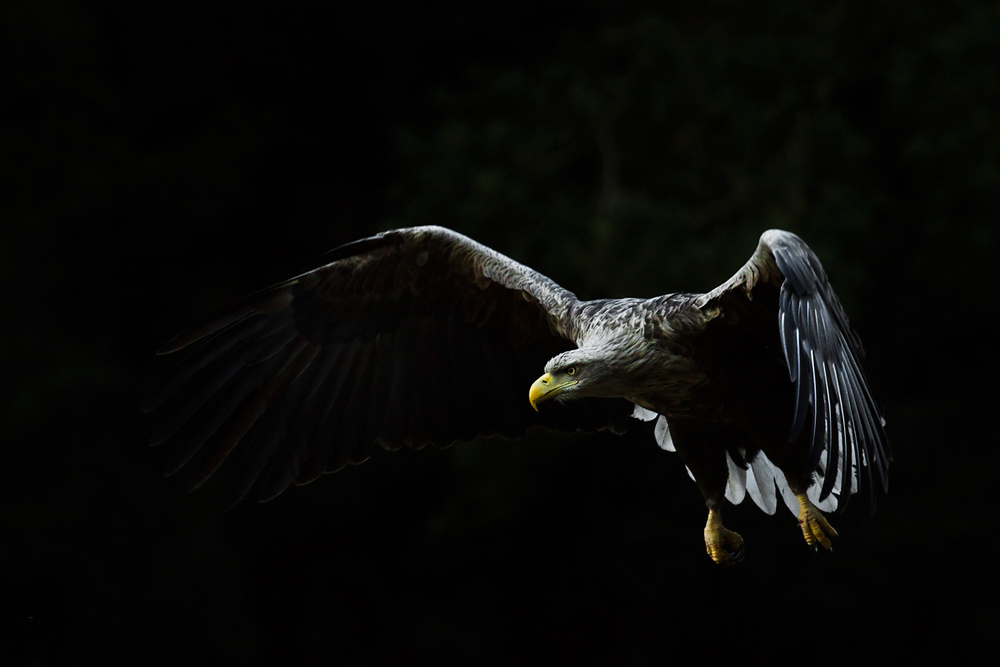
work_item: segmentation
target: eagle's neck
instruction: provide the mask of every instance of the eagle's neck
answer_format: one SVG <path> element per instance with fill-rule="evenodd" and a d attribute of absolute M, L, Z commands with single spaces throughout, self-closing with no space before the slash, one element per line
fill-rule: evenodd
<path fill-rule="evenodd" d="M 669 295 L 652 299 L 625 299 L 582 303 L 581 320 L 586 323 L 578 342 L 579 347 L 588 351 L 588 357 L 602 360 L 602 393 L 626 398 L 647 409 L 662 413 L 683 411 L 698 390 L 708 382 L 708 378 L 695 362 L 686 346 L 679 343 L 690 329 L 704 322 L 689 321 L 697 314 L 689 314 L 690 295 Z"/>

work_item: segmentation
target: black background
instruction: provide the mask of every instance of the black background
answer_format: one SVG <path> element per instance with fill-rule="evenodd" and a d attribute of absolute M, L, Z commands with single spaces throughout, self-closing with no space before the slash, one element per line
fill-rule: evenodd
<path fill-rule="evenodd" d="M 564 661 L 616 664 L 744 660 L 748 654 L 813 663 L 962 660 L 979 654 L 998 627 L 995 525 L 991 517 L 996 435 L 988 427 L 995 396 L 995 256 L 1000 199 L 1000 7 L 995 3 L 703 2 L 660 5 L 538 2 L 138 3 L 12 0 L 0 10 L 0 210 L 2 477 L 0 512 L 0 658 L 3 664 L 525 664 Z M 647 424 L 620 438 L 534 435 L 520 442 L 483 441 L 444 450 L 387 454 L 272 501 L 222 512 L 220 479 L 189 495 L 181 476 L 163 479 L 164 451 L 148 448 L 139 405 L 159 369 L 152 350 L 184 325 L 235 298 L 312 266 L 325 249 L 382 229 L 430 223 L 454 227 L 549 275 L 584 298 L 703 291 L 728 278 L 749 256 L 764 228 L 795 230 L 816 249 L 863 339 L 885 403 L 895 457 L 890 492 L 873 518 L 852 510 L 833 521 L 842 535 L 832 554 L 811 554 L 786 510 L 768 518 L 751 506 L 730 509 L 728 524 L 747 538 L 747 561 L 739 570 L 721 571 L 704 555 L 702 501 L 676 457 L 657 450 Z"/>

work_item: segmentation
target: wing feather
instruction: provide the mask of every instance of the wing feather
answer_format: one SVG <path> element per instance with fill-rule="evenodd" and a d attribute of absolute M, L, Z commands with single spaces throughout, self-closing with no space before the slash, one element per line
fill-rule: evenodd
<path fill-rule="evenodd" d="M 732 299 L 753 299 L 754 290 L 767 286 L 780 289 L 776 325 L 790 379 L 794 384 L 794 407 L 788 442 L 804 441 L 801 472 L 821 479 L 817 498 L 822 501 L 839 493 L 832 503 L 839 509 L 844 509 L 851 494 L 859 493 L 868 497 L 874 512 L 875 488 L 887 489 L 887 470 L 892 459 L 884 429 L 881 408 L 875 399 L 864 366 L 864 352 L 818 258 L 799 237 L 789 232 L 770 230 L 762 235 L 757 250 L 748 262 L 729 280 L 697 300 L 696 305 L 703 309 L 717 308 Z M 787 501 L 788 489 L 781 489 Z"/>
<path fill-rule="evenodd" d="M 234 458 L 232 500 L 238 500 L 256 486 L 257 498 L 270 499 L 294 483 L 301 484 L 368 457 L 375 441 L 387 448 L 441 446 L 483 435 L 518 435 L 534 424 L 565 430 L 623 429 L 631 407 L 628 401 L 599 399 L 564 405 L 540 415 L 531 410 L 524 392 L 550 357 L 572 347 L 576 326 L 570 311 L 577 298 L 543 275 L 457 233 L 438 227 L 420 227 L 387 232 L 342 246 L 325 256 L 326 264 L 238 301 L 168 342 L 159 352 L 178 359 L 160 387 L 150 395 L 145 406 L 153 413 L 153 442 L 171 446 L 170 471 L 191 467 L 194 487 L 209 479 L 228 458 Z"/>

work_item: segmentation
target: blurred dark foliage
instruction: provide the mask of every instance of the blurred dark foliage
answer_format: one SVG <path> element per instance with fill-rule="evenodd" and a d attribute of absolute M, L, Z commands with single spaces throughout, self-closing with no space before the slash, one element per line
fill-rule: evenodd
<path fill-rule="evenodd" d="M 1000 7 L 997 2 L 735 2 L 669 3 L 530 2 L 145 3 L 8 0 L 0 11 L 0 271 L 5 287 L 0 358 L 3 455 L 0 518 L 0 663 L 15 665 L 110 664 L 403 664 L 660 663 L 691 654 L 734 662 L 753 655 L 823 664 L 976 658 L 1000 625 L 989 478 L 998 460 L 984 417 L 996 395 L 993 298 L 1000 205 Z M 738 571 L 720 571 L 702 552 L 702 500 L 675 457 L 658 451 L 645 424 L 625 436 L 476 442 L 441 451 L 397 452 L 286 494 L 272 503 L 221 511 L 222 478 L 188 495 L 182 477 L 163 479 L 164 452 L 147 448 L 139 404 L 159 368 L 151 352 L 179 328 L 231 299 L 307 268 L 328 248 L 384 228 L 429 223 L 452 226 L 544 272 L 585 298 L 709 290 L 750 256 L 761 230 L 777 226 L 799 232 L 818 252 L 864 340 L 885 403 L 896 457 L 889 494 L 873 518 L 850 512 L 835 522 L 842 536 L 832 554 L 810 554 L 788 513 L 767 518 L 751 506 L 731 509 L 729 523 L 748 540 L 748 562 Z"/>

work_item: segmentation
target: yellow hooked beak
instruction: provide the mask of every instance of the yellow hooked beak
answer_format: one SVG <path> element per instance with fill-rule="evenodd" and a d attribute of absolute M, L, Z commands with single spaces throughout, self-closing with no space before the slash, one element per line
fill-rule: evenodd
<path fill-rule="evenodd" d="M 565 380 L 559 383 L 550 373 L 545 373 L 532 384 L 529 390 L 529 401 L 534 409 L 538 411 L 537 404 L 554 397 L 563 391 L 567 387 L 577 384 L 577 380 Z"/>

